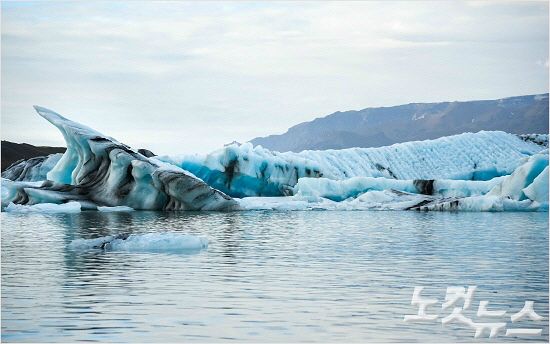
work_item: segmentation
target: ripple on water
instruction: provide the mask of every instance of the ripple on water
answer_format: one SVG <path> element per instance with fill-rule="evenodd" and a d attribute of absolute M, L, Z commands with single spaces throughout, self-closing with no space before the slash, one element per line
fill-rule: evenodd
<path fill-rule="evenodd" d="M 448 315 L 441 307 L 447 286 L 478 285 L 472 307 L 464 313 L 475 319 L 479 300 L 488 300 L 491 309 L 507 309 L 508 328 L 513 327 L 508 316 L 521 309 L 525 300 L 535 300 L 535 310 L 547 320 L 530 324 L 543 330 L 543 337 L 510 338 L 500 334 L 497 341 L 548 341 L 548 214 L 500 213 L 329 212 L 164 213 L 136 211 L 130 212 L 59 214 L 2 214 L 2 341 L 66 341 L 87 340 L 120 341 L 412 341 L 474 341 L 473 330 L 460 325 L 441 326 L 441 318 Z M 159 236 L 167 232 L 185 242 L 191 238 L 209 238 L 208 246 L 192 252 L 163 252 L 143 249 L 134 250 L 74 249 L 74 243 L 90 243 L 95 238 L 129 234 L 147 244 L 143 238 Z M 426 286 L 424 296 L 440 300 L 430 311 L 439 316 L 438 321 L 423 323 L 404 323 L 403 316 L 418 311 L 411 304 L 412 290 L 417 286 Z"/>

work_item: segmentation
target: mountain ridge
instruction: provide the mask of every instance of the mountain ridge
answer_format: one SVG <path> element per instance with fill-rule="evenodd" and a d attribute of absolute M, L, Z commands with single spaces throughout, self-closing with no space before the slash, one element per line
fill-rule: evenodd
<path fill-rule="evenodd" d="M 378 147 L 401 142 L 431 139 L 467 132 L 475 132 L 483 130 L 500 130 L 516 134 L 539 133 L 548 133 L 548 93 L 532 95 L 517 96 L 491 100 L 455 101 L 432 103 L 411 103 L 393 106 L 367 108 L 360 110 L 340 111 L 292 126 L 284 133 L 254 138 L 250 142 L 255 145 L 261 145 L 269 150 L 298 152 L 304 150 L 339 149 L 357 147 Z"/>
<path fill-rule="evenodd" d="M 36 146 L 26 143 L 16 143 L 8 141 L 2 140 L 1 143 L 1 170 L 4 171 L 11 165 L 15 162 L 23 159 L 27 159 L 41 156 L 45 156 L 56 153 L 64 153 L 66 149 L 65 147 Z"/>

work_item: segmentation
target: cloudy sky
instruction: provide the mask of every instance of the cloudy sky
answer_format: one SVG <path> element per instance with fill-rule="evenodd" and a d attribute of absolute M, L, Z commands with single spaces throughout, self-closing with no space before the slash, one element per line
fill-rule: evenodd
<path fill-rule="evenodd" d="M 484 99 L 548 92 L 548 2 L 304 2 L 234 2 L 75 2 L 31 3 L 2 1 L 1 139 L 45 145 L 64 145 L 61 135 L 34 112 L 32 105 L 42 105 L 135 147 L 146 147 L 157 153 L 207 152 L 234 140 L 243 142 L 258 136 L 285 132 L 289 126 L 337 111 L 415 102 Z"/>

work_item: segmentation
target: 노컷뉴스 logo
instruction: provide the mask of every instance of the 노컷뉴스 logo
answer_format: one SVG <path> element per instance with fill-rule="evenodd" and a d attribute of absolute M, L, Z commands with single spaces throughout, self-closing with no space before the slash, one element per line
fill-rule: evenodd
<path fill-rule="evenodd" d="M 479 338 L 484 332 L 489 334 L 490 339 L 501 333 L 507 336 L 540 336 L 542 332 L 542 328 L 522 328 L 516 327 L 506 329 L 507 322 L 498 321 L 486 322 L 475 321 L 463 314 L 463 311 L 469 309 L 472 304 L 473 295 L 477 288 L 476 286 L 469 286 L 467 289 L 463 287 L 448 287 L 446 292 L 445 301 L 442 305 L 443 310 L 452 308 L 451 313 L 440 320 L 443 325 L 453 322 L 465 324 L 475 330 L 474 337 Z M 421 294 L 424 288 L 421 286 L 415 286 L 413 294 L 411 304 L 419 308 L 417 314 L 404 315 L 404 322 L 437 321 L 438 314 L 430 314 L 427 308 L 438 303 L 437 299 L 422 298 Z M 509 317 L 512 323 L 516 323 L 522 320 L 540 321 L 545 319 L 534 311 L 534 301 L 525 301 L 523 308 Z M 506 310 L 489 310 L 489 301 L 480 301 L 476 315 L 480 318 L 484 317 L 493 319 L 498 318 L 503 319 L 507 312 Z M 459 306 L 461 302 L 463 306 Z"/>

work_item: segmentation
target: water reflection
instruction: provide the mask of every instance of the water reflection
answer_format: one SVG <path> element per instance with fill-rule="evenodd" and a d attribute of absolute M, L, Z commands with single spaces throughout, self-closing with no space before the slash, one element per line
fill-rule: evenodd
<path fill-rule="evenodd" d="M 493 307 L 515 313 L 527 299 L 535 301 L 538 313 L 548 319 L 548 214 L 453 214 L 401 212 L 257 212 L 234 213 L 169 213 L 147 212 L 113 213 L 84 212 L 80 214 L 32 215 L 2 214 L 2 340 L 7 341 L 65 341 L 88 340 L 121 341 L 222 341 L 231 338 L 242 341 L 473 341 L 473 333 L 467 328 L 441 326 L 440 322 L 410 325 L 403 322 L 403 315 L 416 311 L 410 304 L 413 286 L 424 285 L 428 296 L 443 300 L 447 285 L 478 285 L 478 300 L 489 300 Z M 192 254 L 174 254 L 93 250 L 77 251 L 67 248 L 72 241 L 122 233 L 147 233 L 170 231 L 210 237 L 209 249 Z M 548 324 L 543 322 L 543 338 L 520 338 L 498 337 L 499 341 L 548 340 Z M 441 317 L 445 315 L 439 307 L 434 310 Z"/>

